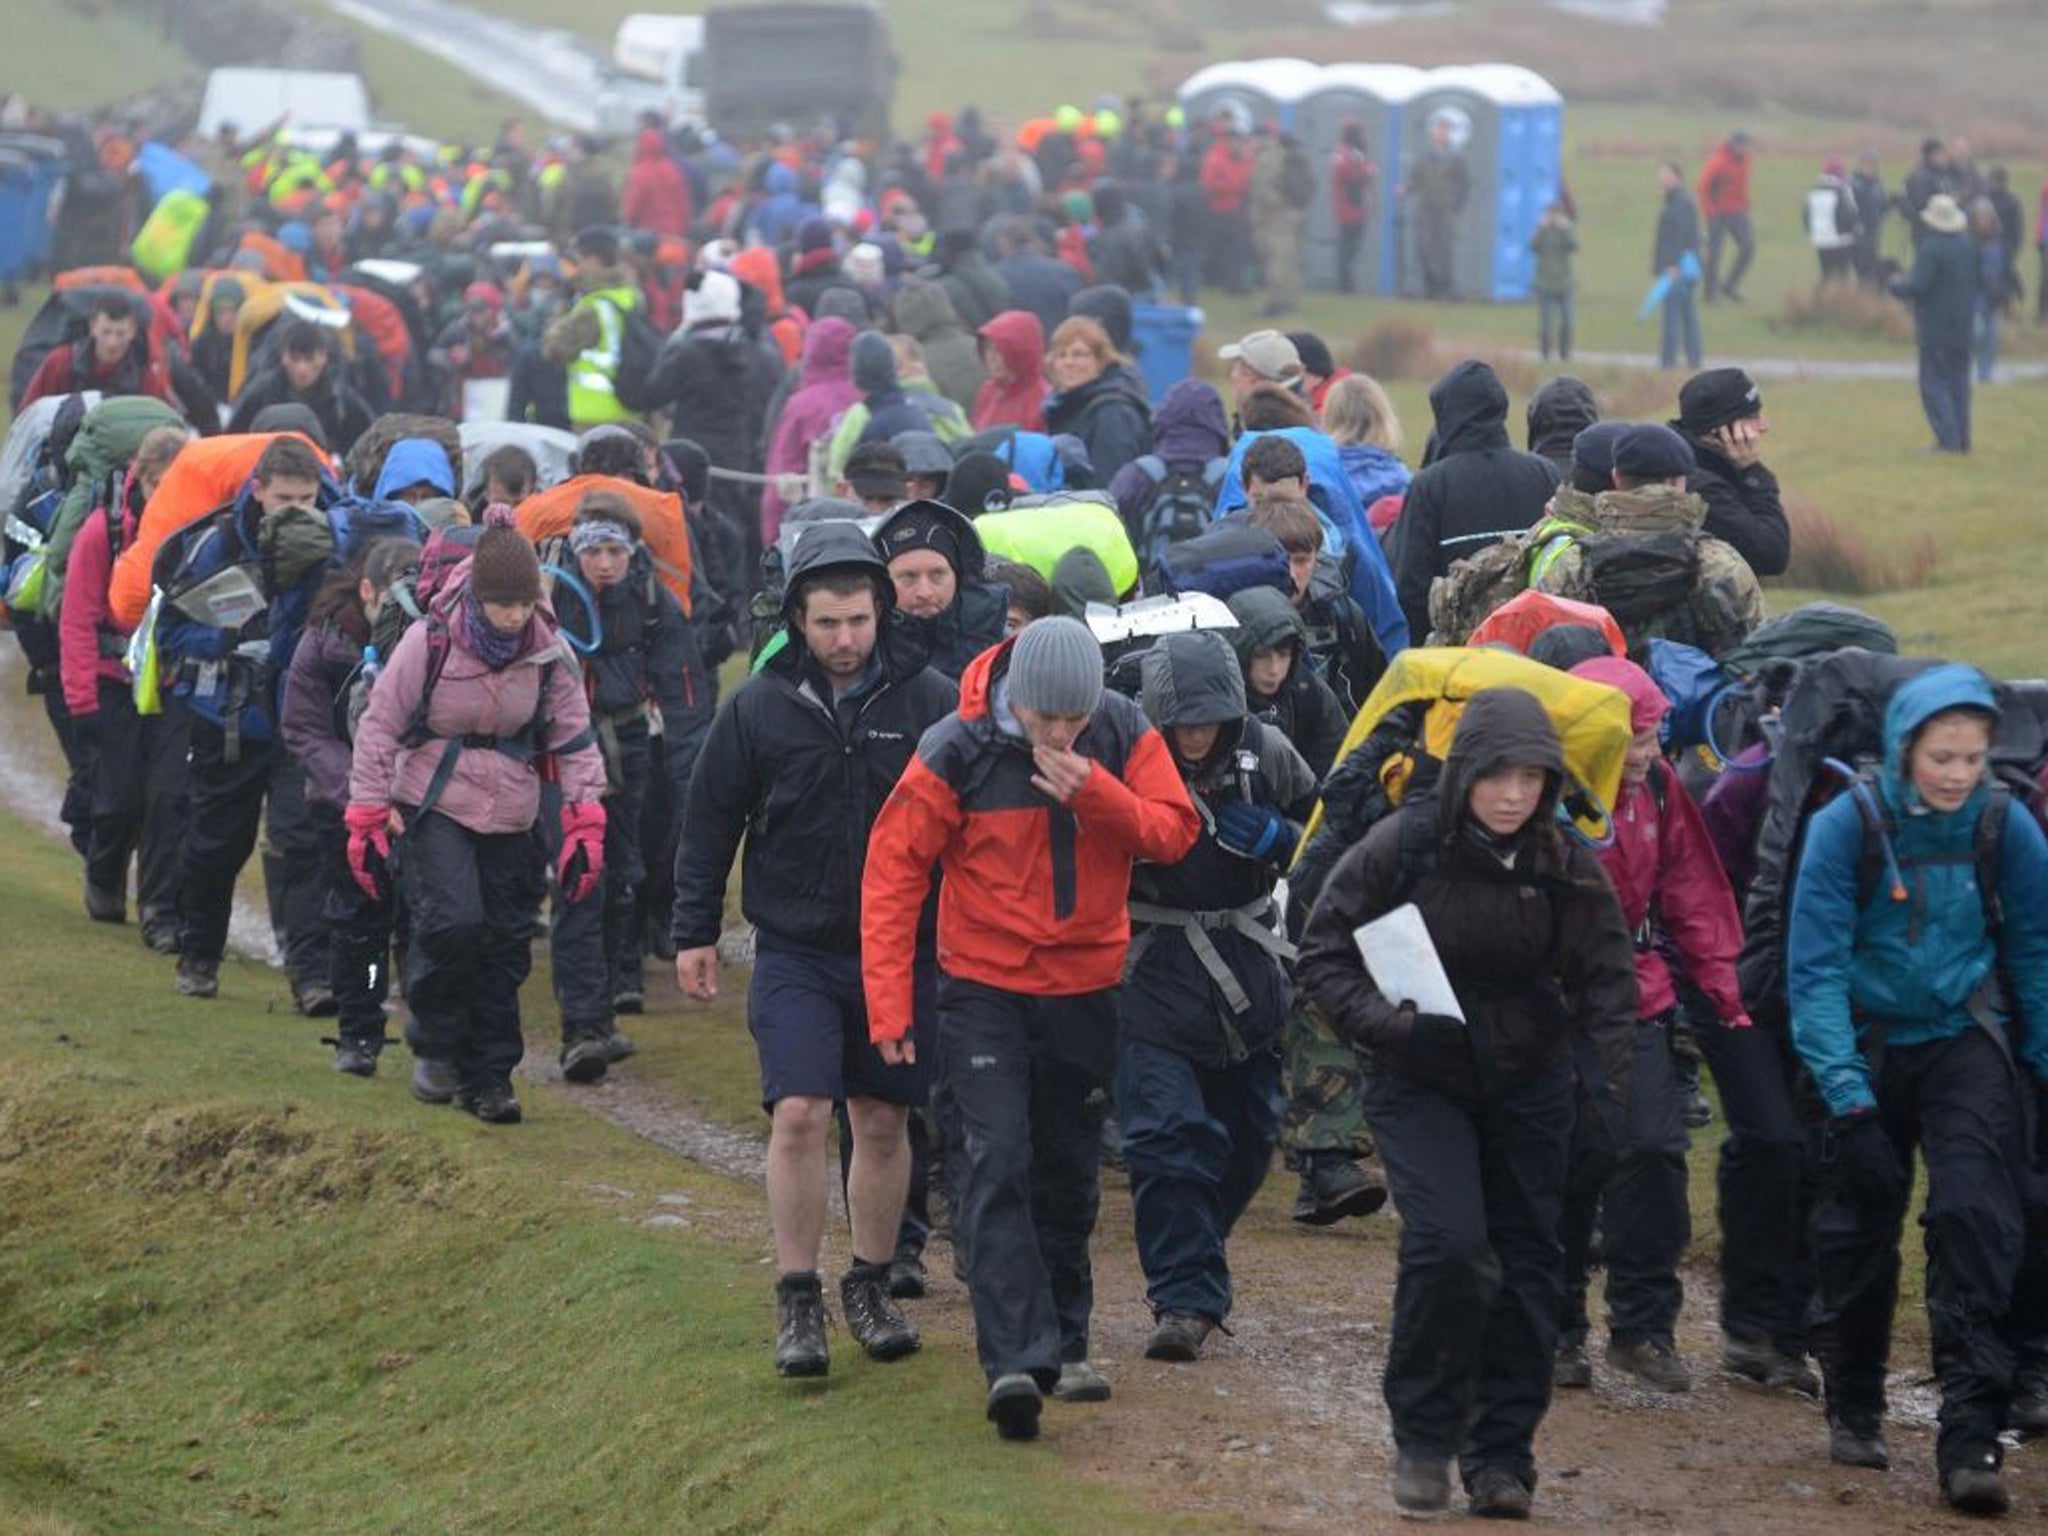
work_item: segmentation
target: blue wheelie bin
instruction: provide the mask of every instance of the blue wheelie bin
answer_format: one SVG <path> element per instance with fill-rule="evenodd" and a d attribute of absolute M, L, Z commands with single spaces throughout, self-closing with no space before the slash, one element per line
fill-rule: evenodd
<path fill-rule="evenodd" d="M 15 152 L 0 149 L 0 285 L 13 285 L 22 277 L 29 259 L 29 217 L 37 181 L 36 170 L 31 161 Z"/>
<path fill-rule="evenodd" d="M 1205 324 L 1205 315 L 1200 308 L 1139 302 L 1133 305 L 1132 328 L 1136 359 L 1150 398 L 1156 405 L 1173 384 L 1193 374 L 1193 347 Z"/>
<path fill-rule="evenodd" d="M 0 150 L 22 157 L 32 166 L 34 177 L 27 222 L 26 264 L 32 270 L 46 265 L 53 245 L 57 192 L 68 176 L 68 153 L 62 141 L 51 137 L 25 133 L 0 133 Z"/>

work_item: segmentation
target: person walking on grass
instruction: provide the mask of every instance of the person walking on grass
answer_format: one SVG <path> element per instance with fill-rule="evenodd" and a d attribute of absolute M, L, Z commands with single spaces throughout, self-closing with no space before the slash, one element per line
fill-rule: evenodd
<path fill-rule="evenodd" d="M 1698 207 L 1685 189 L 1682 174 L 1675 163 L 1667 162 L 1660 167 L 1659 176 L 1664 195 L 1653 242 L 1652 277 L 1665 286 L 1661 307 L 1660 367 L 1676 368 L 1681 350 L 1689 367 L 1699 369 L 1703 352 L 1698 309 L 1700 278 L 1700 223 Z"/>
<path fill-rule="evenodd" d="M 895 1360 L 920 1348 L 919 1334 L 889 1297 L 888 1266 L 896 1247 L 910 1169 L 907 1110 L 925 1100 L 924 1071 L 909 1057 L 888 1059 L 871 1044 L 861 976 L 861 889 L 871 826 L 923 734 L 954 706 L 954 687 L 905 648 L 890 623 L 894 590 L 886 567 L 856 522 L 822 521 L 796 541 L 783 608 L 788 640 L 720 708 L 702 748 L 682 815 L 672 924 L 678 982 L 686 995 L 706 1002 L 718 996 L 718 943 L 731 864 L 744 838 L 742 913 L 759 934 L 747 1008 L 770 1125 L 767 1188 L 778 1275 L 775 1369 L 786 1377 L 823 1376 L 829 1368 L 824 1304 L 818 1272 L 832 1176 L 826 1138 L 835 1102 L 846 1104 L 854 1141 L 847 1185 L 853 1259 L 840 1288 L 846 1325 L 872 1359 Z M 912 1015 L 914 924 L 903 937 L 906 1033 Z M 818 509 L 808 504 L 791 512 L 797 522 Z"/>
<path fill-rule="evenodd" d="M 1934 435 L 1933 452 L 1967 454 L 1971 448 L 1971 345 L 1980 285 L 1978 253 L 1968 233 L 1969 219 L 1953 197 L 1937 192 L 1918 216 L 1923 229 L 1911 271 L 1892 285 L 1893 294 L 1913 305 L 1920 394 L 1923 410 Z"/>
<path fill-rule="evenodd" d="M 954 1104 L 962 1144 L 951 1169 L 956 1243 L 964 1256 L 989 1418 L 1004 1439 L 1035 1438 L 1045 1392 L 1069 1402 L 1106 1400 L 1110 1383 L 1087 1362 L 1093 1291 L 1088 1245 L 1098 1211 L 1100 1134 L 1116 1047 L 1116 1015 L 1132 930 L 1128 902 L 1134 863 L 1175 864 L 1194 845 L 1202 826 L 1166 744 L 1133 701 L 1104 690 L 1101 648 L 1085 624 L 1060 616 L 1037 621 L 974 661 L 962 679 L 959 708 L 925 736 L 873 828 L 860 903 L 869 1031 L 886 1062 L 916 1064 L 914 950 L 935 867 L 943 873 L 939 899 L 937 1013 L 939 1090 Z"/>

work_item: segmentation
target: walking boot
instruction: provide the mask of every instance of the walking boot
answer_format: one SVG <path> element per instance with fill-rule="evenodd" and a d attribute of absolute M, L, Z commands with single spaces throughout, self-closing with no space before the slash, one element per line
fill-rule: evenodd
<path fill-rule="evenodd" d="M 1604 1355 L 1609 1366 L 1633 1376 L 1654 1390 L 1672 1394 L 1688 1392 L 1692 1386 L 1691 1372 L 1671 1347 L 1658 1341 L 1643 1339 L 1627 1342 L 1611 1340 Z"/>
<path fill-rule="evenodd" d="M 95 886 L 88 875 L 83 886 L 84 906 L 89 919 L 96 922 L 112 924 L 124 924 L 127 919 L 125 890 L 120 887 L 107 887 Z"/>
<path fill-rule="evenodd" d="M 1809 1397 L 1818 1397 L 1821 1389 L 1819 1378 L 1805 1360 L 1780 1349 L 1768 1341 L 1727 1336 L 1723 1342 L 1722 1367 L 1726 1371 L 1772 1391 L 1789 1391 Z"/>
<path fill-rule="evenodd" d="M 1829 1457 L 1835 1463 L 1846 1466 L 1884 1471 L 1889 1469 L 1889 1453 L 1880 1428 L 1875 1422 L 1863 1425 L 1830 1415 L 1829 1426 Z"/>
<path fill-rule="evenodd" d="M 1108 1402 L 1112 1395 L 1111 1383 L 1092 1363 L 1083 1360 L 1063 1363 L 1053 1393 L 1054 1398 L 1062 1403 L 1079 1404 Z"/>
<path fill-rule="evenodd" d="M 2008 1405 L 2006 1426 L 2024 1438 L 2032 1438 L 2048 1434 L 2048 1381 L 2021 1379 L 2015 1383 L 2015 1389 Z"/>
<path fill-rule="evenodd" d="M 1941 1490 L 1944 1501 L 1960 1513 L 1988 1517 L 2005 1515 L 2009 1508 L 2009 1496 L 2002 1483 L 1996 1450 L 1988 1449 L 1972 1455 L 1969 1464 L 1951 1468 L 1941 1473 Z"/>
<path fill-rule="evenodd" d="M 1526 1520 L 1531 1512 L 1532 1491 L 1521 1478 L 1503 1466 L 1482 1467 L 1473 1477 L 1469 1491 L 1469 1513 L 1479 1518 Z"/>
<path fill-rule="evenodd" d="M 608 1062 L 616 1064 L 633 1056 L 636 1052 L 637 1048 L 633 1040 L 615 1029 L 602 1039 Z"/>
<path fill-rule="evenodd" d="M 310 1018 L 332 1017 L 338 1012 L 338 1002 L 331 988 L 320 982 L 293 983 L 291 990 L 294 1010 L 301 1015 Z"/>
<path fill-rule="evenodd" d="M 777 1282 L 778 1331 L 775 1349 L 775 1368 L 780 1376 L 795 1378 L 825 1376 L 829 1363 L 826 1333 L 826 1317 L 819 1279 L 814 1272 L 799 1272 L 783 1275 Z"/>
<path fill-rule="evenodd" d="M 190 957 L 181 957 L 175 974 L 174 987 L 180 995 L 201 999 L 212 999 L 218 997 L 218 961 L 208 961 Z"/>
<path fill-rule="evenodd" d="M 560 1059 L 564 1078 L 571 1083 L 588 1084 L 600 1081 L 608 1071 L 610 1059 L 603 1040 L 592 1036 L 582 1036 L 564 1046 Z"/>
<path fill-rule="evenodd" d="M 925 1297 L 928 1287 L 926 1271 L 920 1255 L 905 1253 L 896 1256 L 888 1266 L 888 1294 L 894 1299 L 916 1299 Z"/>
<path fill-rule="evenodd" d="M 523 1110 L 509 1083 L 489 1083 L 456 1095 L 456 1104 L 484 1123 L 505 1125 L 521 1123 Z"/>
<path fill-rule="evenodd" d="M 1014 1373 L 998 1377 L 990 1386 L 986 1402 L 986 1416 L 994 1424 L 999 1436 L 1007 1440 L 1031 1440 L 1037 1438 L 1043 1403 L 1042 1392 L 1030 1374 Z"/>
<path fill-rule="evenodd" d="M 848 1329 L 870 1357 L 887 1363 L 917 1351 L 922 1344 L 917 1331 L 889 1297 L 887 1265 L 856 1261 L 841 1281 L 842 1310 Z"/>
<path fill-rule="evenodd" d="M 373 1077 L 376 1073 L 379 1053 L 378 1048 L 366 1042 L 342 1039 L 335 1042 L 334 1071 L 364 1078 Z"/>
<path fill-rule="evenodd" d="M 1553 1373 L 1553 1386 L 1558 1389 L 1589 1389 L 1592 1385 L 1593 1376 L 1591 1364 L 1583 1343 L 1561 1343 L 1557 1348 Z"/>
<path fill-rule="evenodd" d="M 1177 1363 L 1194 1362 L 1199 1356 L 1203 1344 L 1216 1325 L 1204 1315 L 1187 1312 L 1167 1311 L 1159 1314 L 1144 1350 L 1144 1359 Z"/>
<path fill-rule="evenodd" d="M 1300 1189 L 1291 1214 L 1294 1222 L 1317 1227 L 1333 1224 L 1348 1217 L 1371 1215 L 1385 1204 L 1388 1192 L 1383 1178 L 1365 1163 L 1344 1153 L 1312 1152 L 1303 1154 Z"/>
<path fill-rule="evenodd" d="M 413 1096 L 425 1104 L 447 1104 L 453 1102 L 460 1084 L 459 1073 L 454 1063 L 443 1060 L 415 1056 L 410 1085 Z"/>
<path fill-rule="evenodd" d="M 1448 1508 L 1450 1496 L 1448 1460 L 1397 1453 L 1392 1483 L 1393 1498 L 1398 1508 L 1412 1514 L 1440 1513 Z"/>

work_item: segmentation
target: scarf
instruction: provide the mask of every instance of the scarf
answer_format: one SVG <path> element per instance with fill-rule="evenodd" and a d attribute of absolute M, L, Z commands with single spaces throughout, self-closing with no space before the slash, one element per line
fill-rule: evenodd
<path fill-rule="evenodd" d="M 502 671 L 522 655 L 531 620 L 519 630 L 507 634 L 492 624 L 473 594 L 465 593 L 462 602 L 462 638 L 465 646 L 491 671 Z"/>

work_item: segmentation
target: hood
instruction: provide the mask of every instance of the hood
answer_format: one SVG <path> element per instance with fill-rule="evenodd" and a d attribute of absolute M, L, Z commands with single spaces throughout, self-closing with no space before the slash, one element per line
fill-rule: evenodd
<path fill-rule="evenodd" d="M 1007 672 L 1016 637 L 1012 636 L 991 647 L 972 660 L 963 671 L 960 680 L 959 716 L 964 722 L 991 722 L 994 718 L 994 692 L 997 684 Z"/>
<path fill-rule="evenodd" d="M 783 617 L 794 627 L 795 613 L 792 600 L 805 578 L 831 568 L 854 568 L 868 573 L 873 579 L 885 609 L 893 605 L 893 592 L 886 566 L 877 555 L 873 544 L 858 523 L 833 519 L 806 530 L 797 539 L 789 563 L 783 598 Z"/>
<path fill-rule="evenodd" d="M 804 385 L 848 380 L 851 354 L 856 334 L 854 327 L 843 319 L 830 317 L 814 322 L 805 333 L 801 363 L 801 381 Z"/>
<path fill-rule="evenodd" d="M 1919 801 L 1908 780 L 1904 761 L 1912 737 L 1934 716 L 1950 709 L 1967 708 L 1983 711 L 1995 719 L 2001 713 L 1991 685 L 1982 673 L 1963 664 L 1938 665 L 1897 687 L 1887 705 L 1884 723 L 1884 785 L 1886 797 L 1897 812 L 1905 813 L 1919 808 Z M 1982 783 L 1961 812 L 1974 816 L 1986 789 Z"/>
<path fill-rule="evenodd" d="M 898 327 L 922 342 L 946 332 L 964 330 L 948 293 L 940 284 L 916 281 L 905 285 L 895 296 L 893 306 Z"/>
<path fill-rule="evenodd" d="M 952 529 L 960 555 L 956 567 L 962 592 L 969 583 L 981 581 L 985 575 L 987 560 L 985 548 L 972 520 L 942 501 L 926 499 L 906 503 L 889 514 L 875 527 L 872 543 L 878 552 L 889 548 L 889 535 L 893 526 L 909 520 L 937 519 Z"/>
<path fill-rule="evenodd" d="M 885 338 L 874 332 L 862 332 L 855 337 L 851 347 L 851 372 L 854 384 L 865 395 L 876 395 L 900 388 L 895 353 Z"/>
<path fill-rule="evenodd" d="M 1656 728 L 1670 710 L 1669 701 L 1655 681 L 1643 668 L 1622 656 L 1606 655 L 1580 662 L 1570 669 L 1571 674 L 1621 691 L 1631 702 L 1631 729 L 1637 733 Z"/>
<path fill-rule="evenodd" d="M 641 130 L 636 139 L 633 159 L 636 165 L 666 159 L 666 147 L 662 133 L 658 129 L 646 128 Z"/>
<path fill-rule="evenodd" d="M 869 325 L 873 317 L 873 309 L 866 296 L 857 289 L 840 284 L 826 288 L 819 296 L 814 309 L 814 319 L 833 318 L 844 319 L 858 330 Z"/>
<path fill-rule="evenodd" d="M 390 501 L 397 492 L 420 482 L 431 484 L 443 497 L 453 497 L 457 490 L 452 469 L 445 450 L 436 441 L 426 438 L 404 438 L 392 444 L 372 492 L 373 500 Z"/>
<path fill-rule="evenodd" d="M 1231 644 L 1219 630 L 1193 630 L 1166 634 L 1158 638 L 1142 657 L 1140 702 L 1145 713 L 1155 726 L 1229 724 L 1243 721 L 1247 706 L 1241 670 Z"/>
<path fill-rule="evenodd" d="M 1553 812 L 1565 763 L 1556 729 L 1543 705 L 1529 692 L 1511 687 L 1495 687 L 1473 693 L 1462 712 L 1439 779 L 1438 812 L 1440 826 L 1446 837 L 1457 832 L 1466 822 L 1466 804 L 1473 782 L 1503 768 L 1527 764 L 1543 767 L 1550 782 L 1530 828 L 1546 824 Z"/>
<path fill-rule="evenodd" d="M 762 294 L 770 317 L 780 317 L 786 309 L 786 303 L 781 272 L 774 252 L 766 247 L 747 247 L 736 253 L 727 267 L 730 274 Z"/>
<path fill-rule="evenodd" d="M 1036 313 L 1020 310 L 1009 310 L 996 315 L 977 333 L 1000 357 L 1013 380 L 1037 380 L 1043 367 L 1046 333 Z"/>
<path fill-rule="evenodd" d="M 1257 586 L 1232 594 L 1227 604 L 1239 625 L 1230 636 L 1240 661 L 1247 667 L 1256 651 L 1273 650 L 1290 641 L 1296 644 L 1297 660 L 1307 644 L 1307 629 L 1301 615 L 1287 596 L 1272 587 Z"/>
<path fill-rule="evenodd" d="M 1069 316 L 1086 316 L 1101 324 L 1119 353 L 1130 354 L 1133 346 L 1133 301 L 1129 292 L 1118 284 L 1102 284 L 1078 290 L 1068 302 Z"/>
<path fill-rule="evenodd" d="M 1528 450 L 1567 466 L 1571 463 L 1573 442 L 1578 432 L 1601 419 L 1592 390 L 1583 380 L 1571 375 L 1561 375 L 1544 384 L 1530 399 L 1526 413 Z"/>
<path fill-rule="evenodd" d="M 778 160 L 770 164 L 764 172 L 762 184 L 764 191 L 771 196 L 793 195 L 797 191 L 798 181 L 795 171 Z"/>
<path fill-rule="evenodd" d="M 1117 596 L 1114 581 L 1101 558 L 1086 546 L 1076 545 L 1061 556 L 1054 567 L 1050 584 L 1052 614 L 1084 619 L 1088 603 L 1093 602 L 1114 606 Z"/>
<path fill-rule="evenodd" d="M 1430 389 L 1429 398 L 1435 421 L 1436 459 L 1458 453 L 1510 447 L 1505 425 L 1509 401 L 1506 391 L 1492 367 L 1482 362 L 1470 360 L 1458 364 Z"/>
<path fill-rule="evenodd" d="M 1156 454 L 1170 463 L 1204 461 L 1229 454 L 1231 442 L 1226 412 L 1220 393 L 1207 382 L 1193 378 L 1177 381 L 1168 391 L 1153 414 L 1153 437 Z"/>

